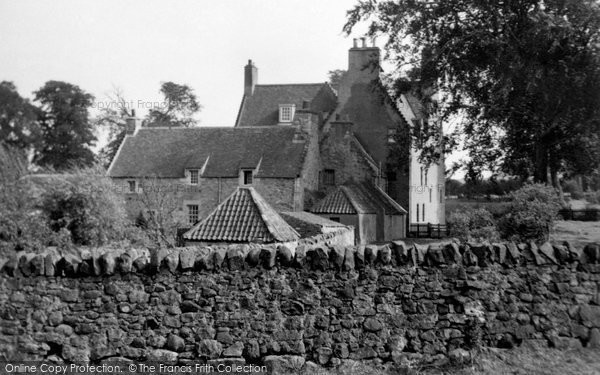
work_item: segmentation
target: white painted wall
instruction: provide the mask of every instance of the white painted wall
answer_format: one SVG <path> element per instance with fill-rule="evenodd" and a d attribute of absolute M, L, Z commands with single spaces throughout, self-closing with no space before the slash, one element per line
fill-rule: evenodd
<path fill-rule="evenodd" d="M 419 162 L 419 153 L 417 149 L 412 148 L 410 157 L 409 192 L 409 223 L 422 223 L 445 224 L 445 194 L 444 190 L 445 182 L 445 177 L 444 173 L 445 169 L 443 157 L 438 164 L 433 164 L 428 167 Z M 416 116 L 403 95 L 398 106 L 401 113 L 411 126 Z"/>

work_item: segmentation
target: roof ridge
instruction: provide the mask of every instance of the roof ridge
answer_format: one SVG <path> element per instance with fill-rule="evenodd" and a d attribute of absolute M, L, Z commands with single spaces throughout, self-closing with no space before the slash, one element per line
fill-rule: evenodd
<path fill-rule="evenodd" d="M 318 82 L 314 83 L 284 83 L 264 84 L 256 84 L 255 87 L 260 86 L 308 86 L 318 86 L 324 85 L 328 82 Z"/>

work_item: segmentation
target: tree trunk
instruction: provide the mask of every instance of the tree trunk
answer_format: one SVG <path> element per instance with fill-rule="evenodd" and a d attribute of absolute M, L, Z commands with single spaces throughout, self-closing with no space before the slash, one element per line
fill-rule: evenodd
<path fill-rule="evenodd" d="M 534 181 L 538 183 L 548 184 L 548 149 L 546 145 L 542 141 L 538 141 L 536 145 L 535 153 L 534 176 Z"/>

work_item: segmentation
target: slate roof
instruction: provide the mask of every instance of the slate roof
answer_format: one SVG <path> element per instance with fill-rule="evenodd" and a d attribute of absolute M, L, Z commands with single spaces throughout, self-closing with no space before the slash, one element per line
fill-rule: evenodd
<path fill-rule="evenodd" d="M 408 92 L 403 94 L 416 119 L 418 120 L 422 119 L 426 117 L 423 105 L 422 102 L 412 93 Z"/>
<path fill-rule="evenodd" d="M 313 236 L 324 233 L 323 228 L 341 229 L 346 227 L 345 225 L 305 211 L 299 211 L 297 212 L 280 212 L 281 217 L 300 234 L 302 238 L 312 237 Z"/>
<path fill-rule="evenodd" d="M 256 84 L 252 95 L 244 97 L 242 101 L 236 122 L 236 127 L 245 126 L 254 126 L 277 125 L 279 120 L 279 104 L 295 104 L 297 110 L 302 108 L 303 100 L 312 101 L 320 90 L 326 90 L 331 88 L 325 83 L 312 83 L 310 84 Z"/>
<path fill-rule="evenodd" d="M 271 206 L 251 187 L 240 187 L 224 201 L 207 217 L 195 225 L 182 236 L 185 240 L 225 242 L 258 242 L 262 243 L 295 241 L 300 238 L 299 234 L 277 214 Z"/>
<path fill-rule="evenodd" d="M 109 177 L 140 177 L 153 176 L 165 178 L 182 178 L 186 168 L 191 169 L 204 167 L 202 177 L 238 177 L 240 168 L 255 168 L 261 163 L 255 177 L 296 178 L 300 173 L 305 155 L 305 143 L 292 143 L 296 129 L 290 126 L 263 127 L 204 127 L 182 128 L 141 128 L 135 135 L 126 137 L 108 172 Z"/>
<path fill-rule="evenodd" d="M 310 210 L 314 213 L 341 214 L 374 214 L 383 210 L 386 215 L 403 215 L 407 213 L 403 208 L 381 189 L 370 182 L 350 182 L 340 186 L 329 194 Z"/>

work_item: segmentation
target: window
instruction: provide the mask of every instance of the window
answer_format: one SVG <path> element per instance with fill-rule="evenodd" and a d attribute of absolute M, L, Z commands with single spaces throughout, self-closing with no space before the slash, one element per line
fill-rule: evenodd
<path fill-rule="evenodd" d="M 330 217 L 329 220 L 336 222 L 338 222 L 339 224 L 340 220 L 340 217 Z"/>
<path fill-rule="evenodd" d="M 429 189 L 429 200 L 431 204 L 432 201 L 432 189 Z"/>
<path fill-rule="evenodd" d="M 416 220 L 418 224 L 419 221 L 419 204 L 417 204 L 416 207 Z"/>
<path fill-rule="evenodd" d="M 128 183 L 129 193 L 136 193 L 136 181 L 134 180 L 129 180 Z"/>
<path fill-rule="evenodd" d="M 189 171 L 190 175 L 190 184 L 195 185 L 197 185 L 199 181 L 199 171 L 197 170 L 191 170 Z"/>
<path fill-rule="evenodd" d="M 253 170 L 242 170 L 242 184 L 245 185 L 251 185 L 253 181 Z"/>
<path fill-rule="evenodd" d="M 396 143 L 396 139 L 395 139 L 397 131 L 396 129 L 388 129 L 387 131 L 388 139 L 388 143 Z"/>
<path fill-rule="evenodd" d="M 325 169 L 323 175 L 323 184 L 326 185 L 335 185 L 335 170 L 331 169 Z"/>
<path fill-rule="evenodd" d="M 293 119 L 295 110 L 295 105 L 291 104 L 281 104 L 279 107 L 279 122 L 282 123 L 291 123 Z"/>
<path fill-rule="evenodd" d="M 423 202 L 422 207 L 422 221 L 425 222 L 425 205 Z"/>
<path fill-rule="evenodd" d="M 420 185 L 423 186 L 423 167 L 421 167 L 420 170 Z"/>
<path fill-rule="evenodd" d="M 439 191 L 439 203 L 443 203 L 443 191 L 441 188 Z"/>
<path fill-rule="evenodd" d="M 428 184 L 428 169 L 427 167 L 424 171 L 425 177 L 425 186 L 429 185 Z"/>
<path fill-rule="evenodd" d="M 190 225 L 194 225 L 197 221 L 198 223 L 198 218 L 199 210 L 198 205 L 188 205 L 188 217 L 189 223 Z"/>

